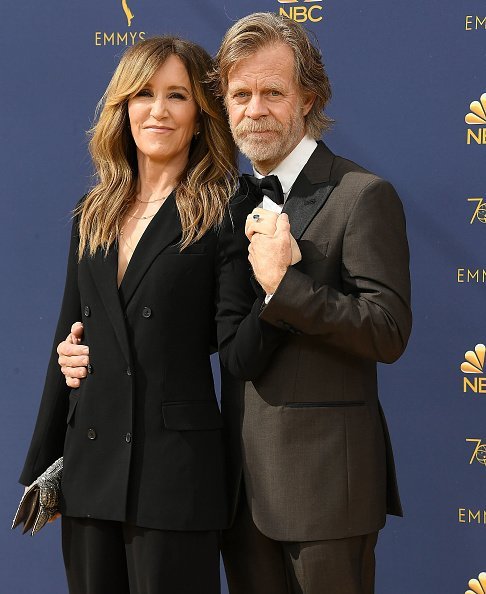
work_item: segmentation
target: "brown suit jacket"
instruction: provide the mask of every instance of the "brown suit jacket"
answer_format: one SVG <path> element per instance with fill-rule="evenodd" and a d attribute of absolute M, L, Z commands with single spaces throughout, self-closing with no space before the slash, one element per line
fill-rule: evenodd
<path fill-rule="evenodd" d="M 288 338 L 281 343 L 264 371 L 247 383 L 242 414 L 232 409 L 233 433 L 237 431 L 235 417 L 240 416 L 244 483 L 253 519 L 263 533 L 276 540 L 299 541 L 333 539 L 374 532 L 384 525 L 386 512 L 398 515 L 402 513 L 396 482 L 392 451 L 382 410 L 378 398 L 376 362 L 392 363 L 403 353 L 411 330 L 409 256 L 402 205 L 392 185 L 353 163 L 335 155 L 321 142 L 294 184 L 284 210 L 289 214 L 292 234 L 298 240 L 303 261 L 289 269 L 270 302 L 261 312 L 260 319 L 288 332 Z M 233 366 L 229 370 L 243 377 L 245 370 Z"/>

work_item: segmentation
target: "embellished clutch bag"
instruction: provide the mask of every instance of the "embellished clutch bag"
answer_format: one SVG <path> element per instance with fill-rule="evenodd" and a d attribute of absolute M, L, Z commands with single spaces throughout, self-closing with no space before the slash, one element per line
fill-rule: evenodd
<path fill-rule="evenodd" d="M 21 499 L 18 508 L 12 523 L 12 529 L 15 529 L 19 524 L 24 523 L 23 534 L 30 530 L 33 537 L 47 522 L 59 512 L 59 504 L 61 489 L 61 481 L 63 465 L 63 459 L 62 457 L 57 460 L 28 487 Z"/>

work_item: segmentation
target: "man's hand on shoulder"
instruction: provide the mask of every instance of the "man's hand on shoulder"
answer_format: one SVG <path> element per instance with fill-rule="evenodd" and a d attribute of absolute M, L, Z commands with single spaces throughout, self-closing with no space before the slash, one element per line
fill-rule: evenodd
<path fill-rule="evenodd" d="M 66 339 L 58 345 L 57 350 L 59 357 L 58 362 L 61 367 L 61 371 L 65 376 L 66 384 L 72 388 L 79 388 L 82 378 L 86 377 L 87 373 L 86 367 L 89 362 L 89 346 L 79 344 L 82 340 L 84 328 L 81 322 L 76 322 L 71 328 L 71 332 Z"/>

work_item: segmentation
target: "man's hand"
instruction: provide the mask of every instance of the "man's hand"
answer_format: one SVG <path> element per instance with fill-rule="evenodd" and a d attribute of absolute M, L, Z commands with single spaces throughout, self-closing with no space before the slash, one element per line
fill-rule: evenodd
<path fill-rule="evenodd" d="M 290 227 L 287 214 L 283 213 L 277 218 L 275 233 L 271 236 L 258 233 L 253 233 L 249 249 L 249 260 L 252 266 L 255 277 L 267 294 L 273 294 L 276 290 L 288 268 L 293 263 L 292 258 L 292 239 L 298 251 L 298 262 L 301 258 L 300 251 L 295 241 L 290 234 Z"/>
<path fill-rule="evenodd" d="M 80 379 L 86 377 L 87 373 L 86 367 L 89 362 L 89 347 L 84 345 L 79 344 L 82 340 L 84 328 L 82 322 L 77 322 L 71 327 L 71 332 L 66 339 L 58 345 L 57 350 L 59 357 L 58 362 L 61 367 L 61 372 L 65 375 L 66 383 L 70 388 L 78 388 L 80 385 Z"/>
<path fill-rule="evenodd" d="M 271 211 L 260 208 L 255 208 L 247 217 L 245 229 L 245 233 L 248 239 L 251 241 L 254 234 L 258 233 L 269 236 L 273 236 L 276 230 L 277 220 L 281 215 Z M 302 258 L 300 250 L 296 241 L 291 234 L 291 250 L 292 254 L 291 261 L 291 265 L 298 263 Z M 252 218 L 255 214 L 259 215 L 258 219 Z"/>
<path fill-rule="evenodd" d="M 274 236 L 276 229 L 276 225 L 279 214 L 262 208 L 255 208 L 247 217 L 245 228 L 245 234 L 250 241 L 255 233 L 260 233 L 265 235 Z M 253 217 L 258 215 L 257 220 Z"/>

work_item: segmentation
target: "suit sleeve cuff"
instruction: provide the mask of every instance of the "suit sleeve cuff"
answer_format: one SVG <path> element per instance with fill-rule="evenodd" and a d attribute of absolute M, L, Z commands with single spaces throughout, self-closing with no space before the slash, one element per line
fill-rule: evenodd
<path fill-rule="evenodd" d="M 260 313 L 260 319 L 278 328 L 286 330 L 291 333 L 296 334 L 302 334 L 302 331 L 295 325 L 292 313 L 296 308 L 299 309 L 299 303 L 296 303 L 296 287 L 301 287 L 307 283 L 312 283 L 311 279 L 307 276 L 293 267 L 289 267 L 282 280 L 276 290 L 271 296 L 267 304 L 264 304 Z"/>

